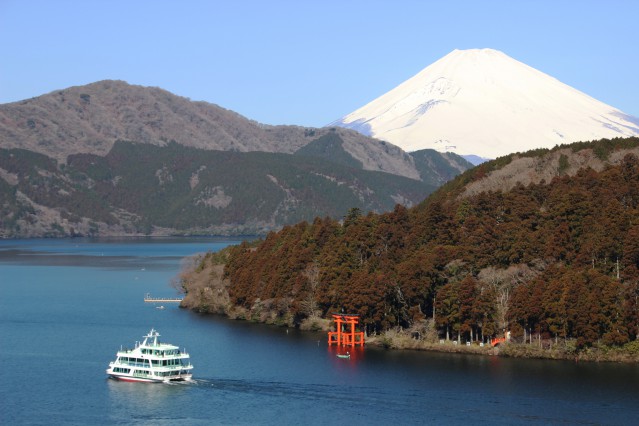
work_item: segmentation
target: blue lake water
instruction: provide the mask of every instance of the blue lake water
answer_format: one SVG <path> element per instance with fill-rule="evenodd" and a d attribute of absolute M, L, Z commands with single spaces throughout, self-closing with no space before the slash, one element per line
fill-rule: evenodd
<path fill-rule="evenodd" d="M 354 351 L 351 360 L 337 359 L 335 348 L 327 348 L 326 335 L 198 315 L 168 303 L 163 311 L 143 302 L 144 295 L 175 296 L 169 282 L 178 274 L 182 258 L 195 253 L 217 250 L 236 240 L 179 238 L 164 239 L 88 240 L 81 239 L 0 241 L 0 424 L 19 424 L 241 424 L 484 424 L 639 425 L 639 365 L 508 359 L 366 348 Z M 160 331 L 163 340 L 184 347 L 191 355 L 196 380 L 189 384 L 147 384 L 119 382 L 107 379 L 104 371 L 120 346 L 131 347 L 153 327 Z"/>

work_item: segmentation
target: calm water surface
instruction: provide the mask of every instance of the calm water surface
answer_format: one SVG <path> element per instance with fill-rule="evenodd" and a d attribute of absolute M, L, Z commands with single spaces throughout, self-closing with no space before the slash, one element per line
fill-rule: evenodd
<path fill-rule="evenodd" d="M 181 239 L 0 241 L 0 424 L 301 424 L 484 424 L 639 425 L 639 366 L 508 359 L 374 349 L 356 350 L 350 361 L 336 358 L 334 348 L 327 348 L 325 335 L 196 315 L 168 303 L 163 311 L 143 302 L 145 292 L 159 297 L 176 295 L 169 283 L 179 271 L 182 257 L 200 252 L 215 251 L 237 240 Z M 191 354 L 196 381 L 191 384 L 138 384 L 108 380 L 104 371 L 120 346 L 130 347 L 153 327 L 159 330 L 165 342 L 178 344 Z"/>

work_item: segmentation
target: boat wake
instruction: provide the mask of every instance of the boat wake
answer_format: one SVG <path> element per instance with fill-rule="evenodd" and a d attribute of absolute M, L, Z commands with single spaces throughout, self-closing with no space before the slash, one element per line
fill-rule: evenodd
<path fill-rule="evenodd" d="M 352 413 L 361 413 L 377 412 L 376 420 L 381 424 L 391 423 L 392 419 L 403 418 L 421 418 L 424 414 L 424 405 L 437 400 L 438 413 L 442 413 L 443 424 L 454 424 L 459 423 L 456 417 L 460 394 L 456 391 L 445 391 L 435 388 L 430 392 L 426 392 L 422 389 L 407 388 L 401 391 L 375 387 L 357 386 L 345 384 L 335 385 L 313 383 L 309 384 L 282 382 L 199 378 L 189 382 L 200 390 L 215 392 L 221 394 L 214 397 L 224 401 L 240 400 L 246 406 L 260 413 L 263 406 L 280 407 L 284 406 L 296 413 L 303 412 L 313 418 L 317 406 L 329 411 L 343 409 L 346 405 Z M 464 409 L 461 415 L 471 419 L 486 418 L 486 424 L 516 424 L 519 417 L 512 417 L 511 413 L 501 411 L 497 414 L 480 406 Z M 276 420 L 287 424 L 288 417 L 286 411 L 277 411 Z M 525 420 L 532 421 L 546 420 L 550 423 L 557 419 L 550 417 L 546 418 L 532 415 Z M 478 405 L 482 398 L 475 395 L 464 395 L 469 400 L 477 399 Z M 383 414 L 375 411 L 384 406 Z M 258 401 L 259 405 L 251 405 Z M 498 399 L 496 404 L 502 403 Z"/>
<path fill-rule="evenodd" d="M 378 404 L 388 402 L 389 399 L 396 400 L 397 404 L 402 405 L 402 397 L 397 395 L 390 395 L 381 389 L 369 387 L 360 387 L 347 385 L 337 386 L 325 384 L 311 384 L 265 381 L 253 381 L 230 379 L 217 379 L 197 378 L 187 383 L 201 388 L 232 393 L 265 395 L 274 397 L 293 398 L 300 400 L 314 400 L 333 401 L 342 403 L 350 401 L 359 405 Z"/>

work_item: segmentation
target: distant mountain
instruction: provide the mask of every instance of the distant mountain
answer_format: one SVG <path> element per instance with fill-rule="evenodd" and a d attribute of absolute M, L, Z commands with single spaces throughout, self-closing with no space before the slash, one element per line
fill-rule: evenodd
<path fill-rule="evenodd" d="M 357 130 L 363 134 L 390 142 L 409 152 L 426 148 L 463 155 L 473 155 L 485 158 L 494 158 L 516 152 L 522 152 L 538 148 L 550 148 L 558 144 L 618 137 L 639 136 L 639 119 L 628 115 L 498 51 L 490 49 L 473 49 L 469 50 L 455 50 L 380 97 L 331 124 Z"/>
<path fill-rule="evenodd" d="M 59 165 L 55 159 L 31 151 L 19 149 L 0 149 L 0 238 L 15 237 L 109 236 L 138 235 L 203 235 L 262 234 L 289 224 L 321 217 L 342 218 L 352 207 L 368 213 L 392 210 L 397 203 L 411 207 L 421 201 L 436 187 L 413 179 L 381 172 L 363 170 L 312 156 L 276 153 L 217 151 L 185 147 L 174 142 L 161 146 L 128 142 L 116 142 L 106 156 L 91 154 L 76 154 L 69 156 L 65 164 Z"/>
<path fill-rule="evenodd" d="M 478 165 L 484 162 L 489 161 L 492 159 L 480 157 L 475 155 L 463 155 L 462 157 L 469 162 L 474 165 Z"/>
<path fill-rule="evenodd" d="M 427 149 L 411 153 L 412 158 L 420 180 L 429 184 L 439 186 L 450 180 L 464 171 L 473 167 L 473 164 L 460 156 L 453 153 L 440 153 L 431 149 Z M 318 157 L 333 162 L 356 168 L 362 168 L 362 164 L 348 153 L 343 146 L 344 142 L 337 132 L 331 132 L 319 138 L 296 151 L 295 155 L 301 155 Z M 395 147 L 388 145 L 392 149 Z"/>
<path fill-rule="evenodd" d="M 473 163 L 458 155 L 450 152 L 446 153 L 441 153 L 431 149 L 424 149 L 410 153 L 420 174 L 420 179 L 425 182 L 435 182 L 441 185 L 452 179 L 464 171 L 473 167 Z"/>
<path fill-rule="evenodd" d="M 461 157 L 437 152 L 409 154 L 389 143 L 364 136 L 355 131 L 337 127 L 316 129 L 293 126 L 267 126 L 247 119 L 234 112 L 203 102 L 193 102 L 160 89 L 135 86 L 119 81 L 103 81 L 62 90 L 24 101 L 0 105 L 0 237 L 23 237 L 89 235 L 259 234 L 301 221 L 311 221 L 317 216 L 339 219 L 352 207 L 367 213 L 391 210 L 397 203 L 409 207 L 420 202 L 437 187 L 473 166 Z"/>
<path fill-rule="evenodd" d="M 173 141 L 184 146 L 210 150 L 245 152 L 257 151 L 286 153 L 291 154 L 321 137 L 334 133 L 341 137 L 343 152 L 364 170 L 381 171 L 420 180 L 420 174 L 412 157 L 396 146 L 364 136 L 354 131 L 338 128 L 308 128 L 296 126 L 267 126 L 248 119 L 234 112 L 206 102 L 194 102 L 161 89 L 130 85 L 124 82 L 108 80 L 57 91 L 28 100 L 0 105 L 0 148 L 18 148 L 44 154 L 63 164 L 69 155 L 83 153 L 103 156 L 109 152 L 116 140 L 125 140 L 161 146 Z M 456 163 L 450 166 L 458 169 L 460 164 Z"/>

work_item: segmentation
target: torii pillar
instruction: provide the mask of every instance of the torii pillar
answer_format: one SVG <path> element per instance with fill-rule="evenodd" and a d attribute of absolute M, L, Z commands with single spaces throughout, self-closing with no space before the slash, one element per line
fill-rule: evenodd
<path fill-rule="evenodd" d="M 332 314 L 336 327 L 336 331 L 328 332 L 328 342 L 329 346 L 333 344 L 344 346 L 354 346 L 359 345 L 364 346 L 364 332 L 356 332 L 355 327 L 358 323 L 359 319 L 359 315 L 353 314 Z M 350 326 L 350 330 L 343 330 L 345 324 Z"/>

